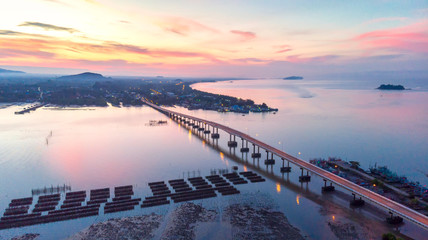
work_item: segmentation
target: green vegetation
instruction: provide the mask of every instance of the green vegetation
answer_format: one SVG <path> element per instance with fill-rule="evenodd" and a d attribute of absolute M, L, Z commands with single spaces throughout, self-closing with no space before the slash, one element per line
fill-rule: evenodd
<path fill-rule="evenodd" d="M 398 238 L 392 233 L 386 233 L 382 235 L 382 240 L 403 240 L 403 239 L 398 237 Z"/>
<path fill-rule="evenodd" d="M 384 84 L 380 85 L 377 89 L 382 90 L 405 90 L 404 86 L 400 85 Z"/>
<path fill-rule="evenodd" d="M 413 205 L 417 205 L 419 202 L 417 198 L 414 198 L 410 200 L 410 203 Z"/>

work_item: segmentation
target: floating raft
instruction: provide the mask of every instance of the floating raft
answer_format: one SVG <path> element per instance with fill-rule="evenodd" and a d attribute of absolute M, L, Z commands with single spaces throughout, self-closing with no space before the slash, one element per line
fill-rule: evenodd
<path fill-rule="evenodd" d="M 235 172 L 231 173 L 223 174 L 223 176 L 227 178 L 229 181 L 236 185 L 241 184 L 245 184 L 249 182 L 247 181 L 242 178 Z"/>
<path fill-rule="evenodd" d="M 239 173 L 231 173 L 220 175 L 214 175 L 203 177 L 195 177 L 186 179 L 175 179 L 167 181 L 151 182 L 148 184 L 154 196 L 149 196 L 144 199 L 134 197 L 133 185 L 115 187 L 113 191 L 114 195 L 111 196 L 110 188 L 93 189 L 89 191 L 89 198 L 86 191 L 80 191 L 68 192 L 62 195 L 59 193 L 39 196 L 33 208 L 33 197 L 14 199 L 10 202 L 3 215 L 0 219 L 0 229 L 6 229 L 80 218 L 99 215 L 101 207 L 104 214 L 133 210 L 138 205 L 144 208 L 170 204 L 172 202 L 176 203 L 216 197 L 219 193 L 223 196 L 235 194 L 239 194 L 241 192 L 233 186 L 250 182 L 261 182 L 266 180 L 252 172 L 241 172 Z M 246 180 L 240 176 L 246 177 Z"/>
<path fill-rule="evenodd" d="M 246 171 L 248 172 L 240 172 L 240 175 L 242 175 L 248 179 L 249 181 L 253 183 L 258 182 L 262 182 L 266 181 L 265 179 L 250 171 Z"/>

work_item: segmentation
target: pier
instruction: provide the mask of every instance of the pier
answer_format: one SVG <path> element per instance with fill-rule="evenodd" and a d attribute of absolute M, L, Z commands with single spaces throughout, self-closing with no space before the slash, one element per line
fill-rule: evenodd
<path fill-rule="evenodd" d="M 332 187 L 327 188 L 331 191 L 334 189 L 332 183 L 348 191 L 354 196 L 358 203 L 365 200 L 383 208 L 396 215 L 413 222 L 424 228 L 428 229 L 428 217 L 396 202 L 360 186 L 352 182 L 305 161 L 273 147 L 239 131 L 218 123 L 188 115 L 166 109 L 151 103 L 143 99 L 142 102 L 164 114 L 168 115 L 171 119 L 179 121 L 189 121 L 196 123 L 203 124 L 216 130 L 216 140 L 221 136 L 218 133 L 218 128 L 230 135 L 230 139 L 227 145 L 232 148 L 237 147 L 236 137 L 240 138 L 248 143 L 253 144 L 253 156 L 261 157 L 259 155 L 261 155 L 259 151 L 255 152 L 255 147 L 264 149 L 267 153 L 271 153 L 271 157 L 268 156 L 266 160 L 273 159 L 273 155 L 274 155 L 287 162 L 295 165 L 302 170 L 301 180 L 310 181 L 310 173 L 317 175 L 324 180 L 330 182 Z M 291 171 L 291 167 L 286 169 L 284 168 L 284 172 Z M 306 170 L 306 175 L 303 175 L 303 170 Z M 352 200 L 350 204 L 354 203 Z"/>
<path fill-rule="evenodd" d="M 14 113 L 18 115 L 21 114 L 29 113 L 29 112 L 37 110 L 37 109 L 46 105 L 45 103 L 41 104 L 38 104 L 24 109 L 20 111 L 17 111 Z"/>

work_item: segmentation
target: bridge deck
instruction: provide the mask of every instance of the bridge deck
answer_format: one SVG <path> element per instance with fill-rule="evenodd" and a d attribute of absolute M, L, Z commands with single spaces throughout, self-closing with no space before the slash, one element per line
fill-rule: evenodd
<path fill-rule="evenodd" d="M 423 227 L 428 229 L 428 217 L 416 211 L 396 202 L 378 194 L 360 186 L 352 182 L 316 166 L 305 161 L 290 155 L 252 137 L 246 134 L 221 124 L 192 116 L 169 110 L 163 108 L 144 100 L 143 101 L 148 105 L 161 112 L 166 113 L 173 114 L 205 123 L 222 130 L 230 134 L 244 139 L 247 141 L 259 146 L 272 153 L 291 162 L 296 165 L 301 167 L 317 175 L 334 183 L 339 186 L 365 198 L 370 201 L 383 207 L 394 213 L 414 222 Z"/>

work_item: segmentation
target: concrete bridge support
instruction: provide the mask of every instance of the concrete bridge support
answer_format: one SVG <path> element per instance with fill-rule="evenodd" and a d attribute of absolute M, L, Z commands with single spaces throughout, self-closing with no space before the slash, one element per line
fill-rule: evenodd
<path fill-rule="evenodd" d="M 273 157 L 273 153 L 271 153 L 271 158 L 269 158 L 269 151 L 266 150 L 266 156 L 267 156 L 265 161 L 265 165 L 274 165 L 275 163 L 275 159 Z"/>
<path fill-rule="evenodd" d="M 203 123 L 201 122 L 199 122 L 198 127 L 198 131 L 203 131 L 206 129 L 203 127 Z"/>
<path fill-rule="evenodd" d="M 253 144 L 253 152 L 251 156 L 253 158 L 261 158 L 260 148 L 258 145 L 257 148 L 258 149 L 256 153 L 255 149 L 255 146 L 257 145 Z"/>
<path fill-rule="evenodd" d="M 215 128 L 213 125 L 213 133 L 211 135 L 212 138 L 215 139 L 219 139 L 220 137 L 219 133 L 218 132 L 218 128 Z"/>
<path fill-rule="evenodd" d="M 195 119 L 192 126 L 193 129 L 197 129 L 198 127 L 198 123 Z"/>
<path fill-rule="evenodd" d="M 280 158 L 282 159 L 282 166 L 280 170 L 281 173 L 287 173 L 291 172 L 290 162 L 288 161 L 287 160 L 287 165 L 285 168 L 284 163 L 285 165 L 285 160 L 284 158 Z"/>
<path fill-rule="evenodd" d="M 209 134 L 212 132 L 209 130 L 210 128 L 209 124 L 207 128 L 207 123 L 204 123 L 205 128 L 204 133 L 205 134 Z"/>
<path fill-rule="evenodd" d="M 350 206 L 353 207 L 361 207 L 365 205 L 365 201 L 364 200 L 363 201 L 361 197 L 358 199 L 356 199 L 356 194 L 354 193 L 352 193 L 353 197 L 353 200 L 350 201 Z"/>
<path fill-rule="evenodd" d="M 233 148 L 237 147 L 236 136 L 231 134 L 230 135 L 230 140 L 228 142 L 228 147 Z M 233 139 L 232 141 L 232 137 L 233 135 Z"/>
<path fill-rule="evenodd" d="M 329 186 L 327 186 L 327 180 L 325 179 L 323 179 L 324 183 L 324 187 L 323 185 L 322 190 L 323 194 L 325 192 L 331 192 L 335 190 L 335 188 L 336 187 L 332 186 L 332 182 L 331 181 Z"/>
<path fill-rule="evenodd" d="M 311 175 L 310 177 L 308 170 L 306 174 L 307 175 L 303 175 L 304 170 L 303 168 L 299 168 L 301 169 L 301 176 L 299 176 L 299 182 L 310 182 L 311 178 Z"/>
<path fill-rule="evenodd" d="M 398 225 L 402 223 L 403 222 L 403 218 L 399 216 L 395 216 L 394 217 L 393 212 L 389 211 L 390 216 L 386 218 L 387 223 L 391 224 L 392 225 Z"/>
<path fill-rule="evenodd" d="M 244 146 L 244 139 L 242 138 L 241 137 L 242 143 L 240 151 L 243 153 L 245 153 L 249 152 L 248 143 L 248 141 L 246 141 L 246 146 Z"/>

